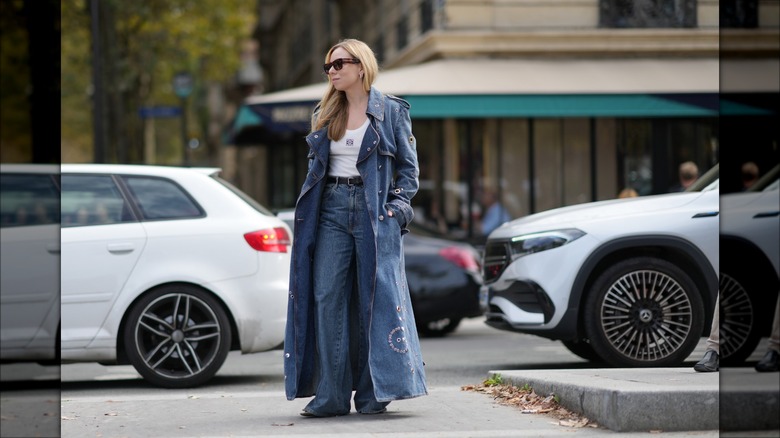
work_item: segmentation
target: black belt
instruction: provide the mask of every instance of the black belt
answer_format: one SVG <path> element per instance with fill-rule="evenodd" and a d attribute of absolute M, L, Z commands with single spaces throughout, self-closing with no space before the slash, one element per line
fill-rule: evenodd
<path fill-rule="evenodd" d="M 348 177 L 341 177 L 329 176 L 327 180 L 329 182 L 327 183 L 345 184 L 349 186 L 358 186 L 363 184 L 362 178 L 360 176 Z"/>

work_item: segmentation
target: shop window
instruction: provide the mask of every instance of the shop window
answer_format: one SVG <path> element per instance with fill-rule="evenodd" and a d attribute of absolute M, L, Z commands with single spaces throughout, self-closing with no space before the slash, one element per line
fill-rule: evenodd
<path fill-rule="evenodd" d="M 618 143 L 618 173 L 621 177 L 621 187 L 634 189 L 640 196 L 653 194 L 652 141 L 652 123 L 646 119 L 624 119 L 619 122 L 617 131 Z"/>
<path fill-rule="evenodd" d="M 697 0 L 599 0 L 599 19 L 600 27 L 611 28 L 680 28 L 697 27 Z"/>
<path fill-rule="evenodd" d="M 424 33 L 434 28 L 434 7 L 433 0 L 423 0 L 420 4 L 421 29 L 421 33 Z"/>
<path fill-rule="evenodd" d="M 399 20 L 396 25 L 396 49 L 400 51 L 406 47 L 408 43 L 408 17 L 404 14 Z"/>
<path fill-rule="evenodd" d="M 510 219 L 515 219 L 529 214 L 530 194 L 528 153 L 529 149 L 528 134 L 529 124 L 528 119 L 503 119 L 498 121 L 497 135 L 493 141 L 485 146 L 485 161 L 483 181 L 483 190 L 487 195 L 483 200 L 483 208 L 489 209 L 490 196 L 495 195 L 497 201 L 506 212 Z M 490 227 L 484 228 L 485 222 L 483 217 L 483 235 Z"/>
<path fill-rule="evenodd" d="M 534 159 L 534 183 L 535 213 L 567 205 L 571 205 L 591 201 L 590 129 L 588 119 L 534 119 L 533 151 Z"/>
<path fill-rule="evenodd" d="M 380 34 L 376 39 L 373 48 L 377 61 L 380 65 L 384 62 L 385 58 L 385 49 L 384 34 Z"/>
<path fill-rule="evenodd" d="M 594 176 L 596 187 L 596 200 L 604 200 L 613 198 L 627 187 L 618 184 L 617 159 L 617 120 L 613 118 L 599 118 L 594 120 L 595 130 L 595 155 L 596 159 Z"/>
<path fill-rule="evenodd" d="M 758 27 L 758 0 L 720 0 L 719 4 L 720 18 L 720 27 L 725 28 L 754 28 Z"/>

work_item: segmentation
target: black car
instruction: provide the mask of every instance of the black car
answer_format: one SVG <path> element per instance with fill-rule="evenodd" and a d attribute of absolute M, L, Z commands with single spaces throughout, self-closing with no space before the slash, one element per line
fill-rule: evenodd
<path fill-rule="evenodd" d="M 464 318 L 478 317 L 484 314 L 485 309 L 480 306 L 479 292 L 482 281 L 479 263 L 479 253 L 475 248 L 468 244 L 435 237 L 423 229 L 416 227 L 413 222 L 409 227 L 411 232 L 404 236 L 404 252 L 407 280 L 418 330 L 421 336 L 443 336 L 454 331 Z M 281 210 L 276 214 L 293 229 L 293 210 Z"/>

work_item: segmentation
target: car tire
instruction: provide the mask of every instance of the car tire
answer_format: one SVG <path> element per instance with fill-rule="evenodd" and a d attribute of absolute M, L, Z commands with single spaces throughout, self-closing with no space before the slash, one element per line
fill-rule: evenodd
<path fill-rule="evenodd" d="M 587 294 L 584 315 L 584 325 L 589 342 L 596 354 L 609 365 L 627 367 L 648 367 L 677 366 L 687 359 L 695 348 L 703 332 L 704 310 L 700 293 L 694 282 L 682 269 L 671 263 L 655 257 L 635 257 L 618 262 L 599 275 Z"/>
<path fill-rule="evenodd" d="M 455 331 L 461 322 L 461 318 L 443 318 L 443 319 L 418 323 L 417 330 L 420 335 L 428 337 L 442 337 Z"/>
<path fill-rule="evenodd" d="M 601 357 L 595 352 L 593 348 L 587 340 L 579 340 L 575 341 L 562 341 L 563 345 L 571 352 L 581 358 L 589 361 L 596 362 L 602 362 Z"/>
<path fill-rule="evenodd" d="M 744 281 L 738 280 L 736 276 L 721 272 L 720 276 L 719 337 L 720 363 L 725 366 L 742 364 L 752 353 L 756 348 L 762 336 L 761 329 L 758 318 L 763 306 L 755 296 L 751 296 Z"/>
<path fill-rule="evenodd" d="M 231 330 L 228 318 L 223 308 L 211 294 L 199 288 L 188 285 L 169 285 L 151 291 L 132 306 L 124 328 L 124 344 L 127 355 L 131 363 L 144 379 L 157 386 L 169 388 L 185 388 L 198 386 L 211 379 L 223 364 L 231 347 Z"/>

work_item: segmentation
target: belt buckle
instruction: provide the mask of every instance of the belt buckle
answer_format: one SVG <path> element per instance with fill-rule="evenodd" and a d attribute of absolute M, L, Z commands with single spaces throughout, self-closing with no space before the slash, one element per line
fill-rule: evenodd
<path fill-rule="evenodd" d="M 349 177 L 346 178 L 347 184 L 349 186 L 355 186 L 356 184 L 357 183 L 352 181 L 354 180 L 357 181 L 357 178 Z"/>

